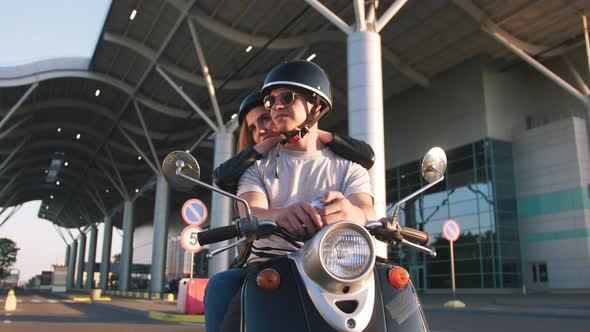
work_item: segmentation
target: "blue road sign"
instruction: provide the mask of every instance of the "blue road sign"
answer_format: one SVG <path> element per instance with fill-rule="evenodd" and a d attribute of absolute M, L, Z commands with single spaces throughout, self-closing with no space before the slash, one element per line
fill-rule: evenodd
<path fill-rule="evenodd" d="M 189 225 L 200 225 L 205 222 L 208 215 L 207 207 L 201 200 L 197 199 L 188 199 L 183 205 L 181 214 L 184 221 Z"/>

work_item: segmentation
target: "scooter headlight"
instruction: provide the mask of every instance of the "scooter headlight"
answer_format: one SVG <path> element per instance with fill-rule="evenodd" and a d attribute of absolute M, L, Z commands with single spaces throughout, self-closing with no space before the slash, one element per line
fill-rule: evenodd
<path fill-rule="evenodd" d="M 362 275 L 368 269 L 372 262 L 372 251 L 369 239 L 357 230 L 348 227 L 336 229 L 326 234 L 321 244 L 320 253 L 321 262 L 325 269 L 336 277 L 347 280 L 355 279 Z"/>

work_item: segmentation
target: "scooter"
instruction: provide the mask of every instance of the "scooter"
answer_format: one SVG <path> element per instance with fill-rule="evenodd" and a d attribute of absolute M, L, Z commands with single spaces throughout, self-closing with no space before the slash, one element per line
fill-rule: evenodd
<path fill-rule="evenodd" d="M 422 175 L 429 184 L 396 203 L 391 217 L 369 222 L 363 226 L 347 221 L 338 222 L 323 228 L 292 254 L 271 258 L 249 273 L 243 285 L 241 295 L 241 331 L 298 331 L 340 331 L 345 332 L 368 331 L 391 331 L 412 332 L 429 330 L 422 307 L 406 270 L 376 255 L 373 239 L 387 243 L 408 245 L 434 257 L 437 253 L 423 245 L 428 242 L 428 234 L 418 230 L 400 226 L 397 221 L 399 209 L 402 204 L 432 187 L 443 180 L 447 164 L 446 155 L 442 149 L 434 147 L 422 159 Z M 234 199 L 244 205 L 247 217 L 236 220 L 235 224 L 199 232 L 197 236 L 200 246 L 237 238 L 235 242 L 208 253 L 209 258 L 233 247 L 275 234 L 296 245 L 301 240 L 277 226 L 274 221 L 257 219 L 251 212 L 246 200 L 200 181 L 200 168 L 195 158 L 184 151 L 176 151 L 169 154 L 163 162 L 164 175 L 172 186 L 180 190 L 189 190 L 196 184 Z"/>

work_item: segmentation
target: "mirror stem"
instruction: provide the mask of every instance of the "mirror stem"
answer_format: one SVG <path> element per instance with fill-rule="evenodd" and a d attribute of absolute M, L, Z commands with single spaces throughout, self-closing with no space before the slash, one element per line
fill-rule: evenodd
<path fill-rule="evenodd" d="M 390 226 L 396 227 L 398 223 L 398 214 L 400 206 L 404 203 L 413 198 L 432 187 L 440 182 L 444 180 L 444 176 L 441 175 L 440 178 L 424 187 L 409 195 L 404 198 L 398 202 L 394 205 L 393 210 L 391 224 Z M 432 170 L 439 174 L 439 172 L 434 169 Z"/>
<path fill-rule="evenodd" d="M 176 174 L 179 176 L 197 184 L 208 189 L 223 195 L 234 199 L 244 204 L 248 221 L 252 221 L 252 214 L 248 202 L 244 199 L 235 195 L 231 194 L 220 189 L 193 178 L 182 173 L 184 168 L 188 168 L 192 169 L 192 167 L 181 160 L 178 160 L 176 164 L 177 165 Z"/>

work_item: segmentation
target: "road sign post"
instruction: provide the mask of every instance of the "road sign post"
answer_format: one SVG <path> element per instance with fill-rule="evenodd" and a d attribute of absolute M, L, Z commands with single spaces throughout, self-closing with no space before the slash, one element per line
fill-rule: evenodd
<path fill-rule="evenodd" d="M 457 222 L 453 220 L 447 220 L 443 226 L 443 236 L 449 241 L 450 245 L 451 266 L 452 282 L 452 288 L 453 300 L 446 303 L 445 302 L 445 306 L 450 307 L 460 308 L 465 307 L 465 304 L 460 301 L 456 300 L 456 288 L 455 275 L 454 252 L 454 248 L 453 243 L 459 238 L 460 234 L 460 228 Z"/>
<path fill-rule="evenodd" d="M 183 205 L 181 212 L 183 220 L 189 225 L 185 228 L 181 234 L 181 244 L 185 250 L 191 253 L 190 272 L 190 279 L 193 279 L 194 263 L 194 254 L 200 251 L 202 248 L 198 242 L 197 234 L 203 230 L 199 226 L 204 223 L 208 215 L 208 211 L 206 206 L 200 199 L 188 199 Z"/>

